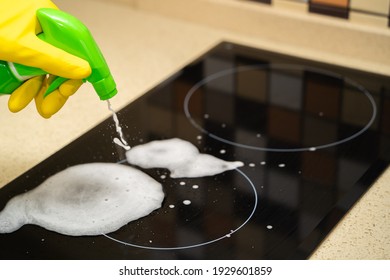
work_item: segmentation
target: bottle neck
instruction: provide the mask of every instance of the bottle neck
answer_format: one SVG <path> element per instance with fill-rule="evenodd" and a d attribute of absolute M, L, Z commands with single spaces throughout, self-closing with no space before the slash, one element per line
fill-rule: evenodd
<path fill-rule="evenodd" d="M 4 61 L 0 61 L 0 94 L 10 94 L 23 83 L 21 81 L 15 77 L 9 67 L 8 62 Z"/>

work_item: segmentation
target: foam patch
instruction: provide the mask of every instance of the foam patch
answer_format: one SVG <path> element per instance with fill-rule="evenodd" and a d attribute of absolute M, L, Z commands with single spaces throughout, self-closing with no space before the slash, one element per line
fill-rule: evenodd
<path fill-rule="evenodd" d="M 25 224 L 34 224 L 56 232 L 72 236 L 97 235 L 114 232 L 129 222 L 140 218 L 161 207 L 164 196 L 161 184 L 142 172 L 131 167 L 113 163 L 90 163 L 70 167 L 52 176 L 30 192 L 17 196 L 10 200 L 0 215 L 0 233 L 7 233 L 15 231 Z"/>
<path fill-rule="evenodd" d="M 243 166 L 243 163 L 239 161 L 229 162 L 207 154 L 201 154 L 195 146 L 189 142 L 176 138 L 171 138 L 173 139 L 154 141 L 133 147 L 132 149 L 126 152 L 127 161 L 131 164 L 139 166 L 143 168 L 166 168 L 170 170 L 170 177 L 174 178 L 211 176 Z"/>

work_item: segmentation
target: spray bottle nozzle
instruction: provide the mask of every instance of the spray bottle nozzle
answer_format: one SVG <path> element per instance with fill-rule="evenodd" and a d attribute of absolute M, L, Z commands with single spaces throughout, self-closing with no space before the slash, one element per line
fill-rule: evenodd
<path fill-rule="evenodd" d="M 100 50 L 91 34 L 85 25 L 76 18 L 62 11 L 53 9 L 44 8 L 37 11 L 37 17 L 43 31 L 39 36 L 44 41 L 54 46 L 64 50 L 87 61 L 92 69 L 92 74 L 85 79 L 92 84 L 96 92 L 99 96 L 101 100 L 107 100 L 114 96 L 117 92 L 116 85 L 105 60 Z M 58 76 L 56 83 L 50 86 L 46 94 L 48 94 L 68 79 L 66 79 Z"/>
<path fill-rule="evenodd" d="M 114 80 L 112 76 L 110 75 L 98 81 L 92 83 L 93 86 L 96 92 L 99 96 L 101 100 L 106 100 L 111 98 L 116 95 L 117 91 L 116 85 Z"/>

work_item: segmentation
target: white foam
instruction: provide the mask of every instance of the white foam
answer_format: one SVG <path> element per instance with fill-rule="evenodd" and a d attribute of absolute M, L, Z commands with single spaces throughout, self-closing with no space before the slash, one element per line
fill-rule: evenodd
<path fill-rule="evenodd" d="M 243 166 L 243 163 L 239 161 L 231 162 L 225 161 L 207 154 L 201 154 L 195 146 L 189 142 L 176 138 L 166 140 L 154 141 L 145 144 L 136 146 L 126 152 L 126 156 L 129 163 L 145 168 L 166 168 L 170 170 L 170 177 L 175 178 L 212 176 L 217 174 Z"/>
<path fill-rule="evenodd" d="M 183 200 L 183 204 L 186 205 L 190 205 L 191 203 L 191 201 L 189 200 Z"/>
<path fill-rule="evenodd" d="M 90 163 L 70 167 L 50 177 L 36 188 L 31 191 L 12 198 L 0 214 L 0 233 L 7 233 L 15 231 L 25 224 L 34 224 L 59 233 L 75 236 L 88 235 L 98 235 L 115 231 L 129 222 L 140 218 L 161 207 L 164 195 L 161 185 L 146 174 L 132 167 L 111 163 Z"/>
<path fill-rule="evenodd" d="M 58 233 L 75 236 L 104 234 L 116 231 L 126 224 L 149 214 L 160 207 L 164 197 L 162 186 L 156 181 L 143 172 L 131 167 L 113 163 L 90 163 L 70 167 L 50 177 L 40 185 L 31 191 L 12 198 L 0 214 L 0 233 L 7 233 L 15 231 L 25 224 L 35 224 Z M 228 162 L 207 154 L 201 154 L 196 147 L 189 142 L 175 138 L 167 140 L 155 141 L 135 147 L 125 153 L 129 162 L 145 168 L 166 168 L 170 170 L 172 178 L 185 177 L 197 177 L 210 176 L 243 166 L 242 162 Z M 185 199 L 184 204 L 188 205 L 192 202 Z M 175 207 L 171 203 L 170 208 Z"/>
<path fill-rule="evenodd" d="M 120 139 L 115 137 L 113 140 L 113 142 L 119 146 L 120 146 L 126 150 L 129 150 L 130 148 L 131 147 L 123 143 Z"/>

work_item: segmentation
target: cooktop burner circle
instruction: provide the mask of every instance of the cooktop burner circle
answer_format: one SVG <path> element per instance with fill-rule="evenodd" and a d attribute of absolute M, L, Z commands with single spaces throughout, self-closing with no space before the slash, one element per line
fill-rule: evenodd
<path fill-rule="evenodd" d="M 326 70 L 300 65 L 268 64 L 241 66 L 213 73 L 196 83 L 187 93 L 184 99 L 184 112 L 187 118 L 194 127 L 203 133 L 221 142 L 242 148 L 262 151 L 281 152 L 290 152 L 313 151 L 339 145 L 349 141 L 361 135 L 369 129 L 374 122 L 377 114 L 377 109 L 375 101 L 370 93 L 363 86 L 348 78 Z M 339 133 L 340 124 L 347 127 L 347 132 Z M 359 114 L 357 120 L 349 116 Z"/>
<path fill-rule="evenodd" d="M 198 192 L 202 189 L 202 184 L 188 184 L 192 182 L 202 181 L 203 178 L 190 178 L 174 179 L 169 185 L 175 185 L 172 189 L 162 182 L 165 191 L 167 192 L 165 201 L 162 207 L 155 213 L 138 220 L 139 224 L 143 223 L 145 226 L 135 225 L 138 221 L 134 221 L 123 228 L 114 233 L 108 234 L 102 234 L 107 238 L 123 245 L 144 249 L 157 250 L 180 250 L 200 247 L 214 243 L 226 238 L 229 238 L 245 226 L 251 219 L 257 209 L 258 201 L 258 195 L 255 186 L 249 177 L 240 169 L 236 169 L 228 172 L 236 172 L 240 175 L 236 177 L 237 182 L 245 183 L 233 188 L 228 188 L 222 184 L 216 188 L 203 185 L 203 187 L 208 194 L 211 192 L 209 199 L 202 198 L 200 201 L 211 200 L 208 204 L 200 206 L 197 214 L 193 216 L 193 220 L 184 217 L 189 211 L 186 207 L 191 206 L 192 198 L 186 196 L 175 204 L 171 204 L 170 197 L 184 188 L 192 188 L 194 192 Z M 163 241 L 155 241 L 153 238 L 158 238 L 158 234 L 151 232 L 149 226 L 157 223 L 160 230 L 170 219 L 167 215 L 172 215 L 176 222 L 171 226 L 178 227 L 178 224 L 184 224 L 182 230 L 183 234 L 190 236 L 192 227 L 194 233 L 199 232 L 201 236 L 198 242 L 194 242 L 197 238 L 186 240 L 182 237 L 166 237 L 162 238 Z M 213 220 L 213 215 L 215 215 L 214 219 L 221 217 L 214 214 L 215 210 L 209 208 L 217 207 L 221 208 L 226 206 L 226 201 L 234 208 L 243 208 L 238 210 L 241 216 L 236 219 L 242 221 L 234 227 L 230 227 L 226 226 L 218 220 Z M 197 215 L 200 213 L 211 211 L 211 214 L 207 214 L 211 224 L 218 225 L 218 233 L 208 234 L 201 230 L 202 225 L 196 224 L 200 222 L 204 223 L 203 217 L 198 220 Z M 244 206 L 235 204 L 239 202 L 231 201 L 232 192 L 237 192 L 236 198 L 243 194 L 248 201 L 248 197 L 252 197 L 252 203 Z M 163 243 L 165 239 L 171 241 L 176 238 L 175 242 L 182 243 L 176 246 L 159 245 L 155 243 Z M 208 183 L 217 181 L 215 176 L 223 176 L 226 172 L 219 175 L 206 178 Z M 130 227 L 135 226 L 143 232 L 137 232 L 138 236 L 134 236 L 134 228 Z M 157 172 L 157 173 L 160 178 L 169 179 L 166 174 Z M 218 192 L 221 193 L 225 192 L 225 198 L 221 195 L 215 199 Z M 161 235 L 166 235 L 169 230 L 165 229 Z M 179 231 L 177 228 L 173 231 L 176 236 Z M 148 222 L 143 222 L 143 219 L 152 219 Z M 133 240 L 131 241 L 126 241 L 126 237 Z M 180 206 L 185 210 L 179 211 Z M 221 201 L 220 206 L 217 206 L 220 199 Z M 143 237 L 147 234 L 149 237 Z M 209 240 L 200 240 L 201 238 Z M 152 239 L 147 240 L 151 236 Z"/>

